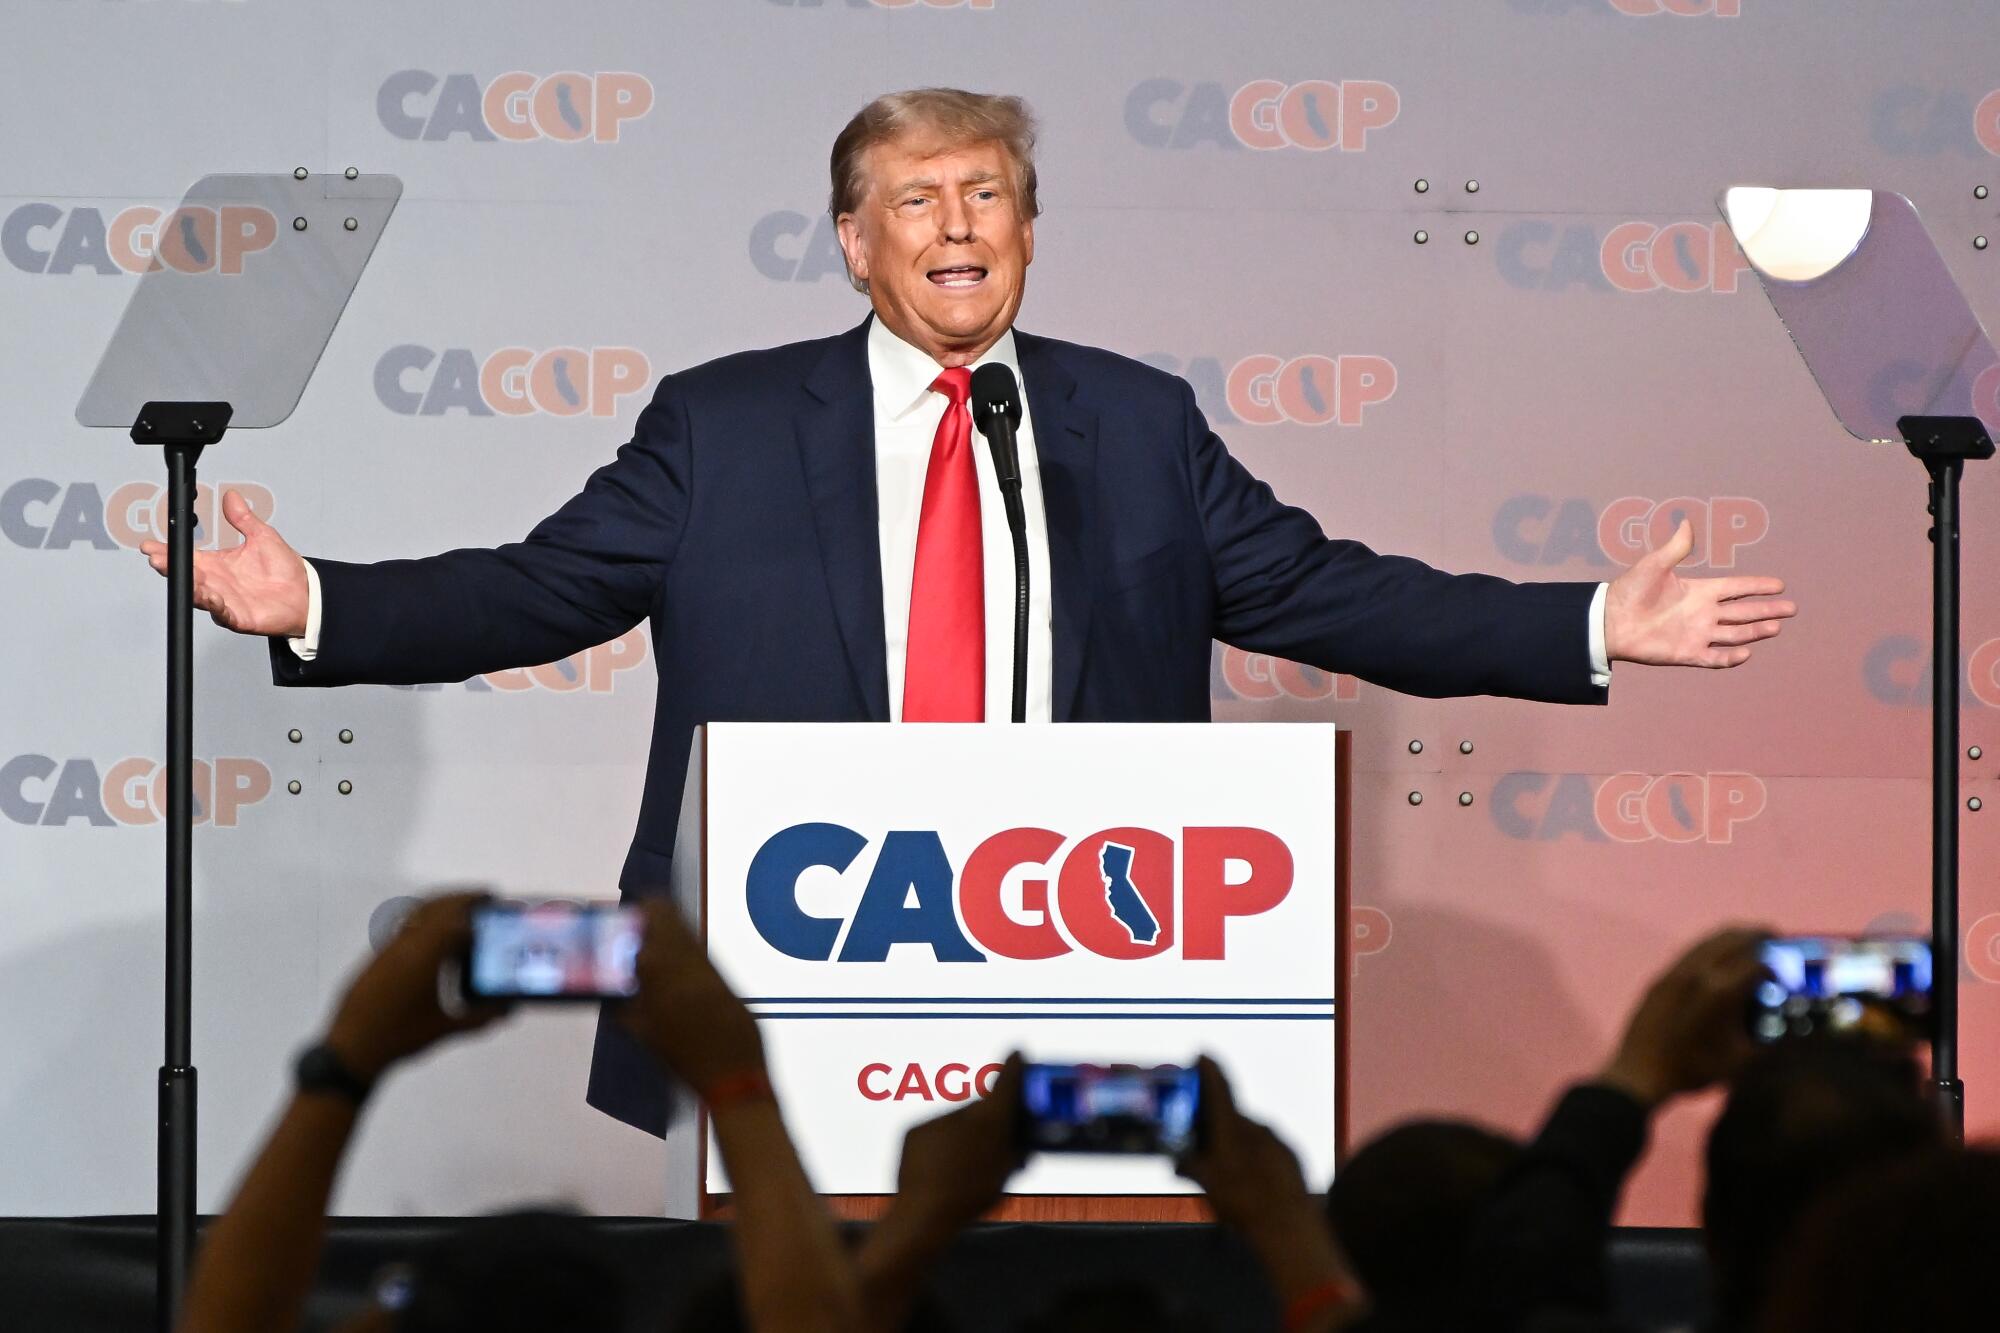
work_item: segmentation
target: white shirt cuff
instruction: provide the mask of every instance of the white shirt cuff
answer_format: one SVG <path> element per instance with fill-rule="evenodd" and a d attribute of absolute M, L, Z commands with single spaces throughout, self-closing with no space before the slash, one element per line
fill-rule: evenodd
<path fill-rule="evenodd" d="M 317 654 L 321 624 L 321 594 L 318 576 L 310 560 L 303 560 L 308 586 L 308 606 L 304 636 L 288 637 L 288 647 L 302 661 L 313 661 Z M 1595 644 L 1602 645 L 1601 613 L 1598 618 Z M 1603 593 L 1600 587 L 1600 602 Z"/>
<path fill-rule="evenodd" d="M 1608 584 L 1601 583 L 1597 586 L 1589 611 L 1589 648 L 1592 685 L 1601 688 L 1609 687 L 1611 679 L 1611 670 L 1606 643 L 1605 621 Z M 312 617 L 309 621 L 309 632 L 316 636 L 317 624 L 317 587 L 315 583 Z"/>

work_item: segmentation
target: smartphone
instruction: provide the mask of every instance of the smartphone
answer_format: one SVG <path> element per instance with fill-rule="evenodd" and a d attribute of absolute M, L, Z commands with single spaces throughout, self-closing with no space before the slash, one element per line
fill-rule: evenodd
<path fill-rule="evenodd" d="M 1918 1040 L 1929 1033 L 1933 1012 L 1932 953 L 1928 939 L 1908 936 L 1849 937 L 1841 936 L 1775 937 L 1764 944 L 1761 958 L 1773 976 L 1759 985 L 1752 1002 L 1751 1032 L 1760 1041 L 1827 1035 L 1859 1035 L 1899 1041 Z"/>
<path fill-rule="evenodd" d="M 461 988 L 466 1000 L 587 1001 L 625 998 L 637 993 L 636 962 L 643 931 L 643 918 L 637 910 L 610 903 L 528 903 L 495 899 L 473 907 L 471 940 L 460 963 Z"/>
<path fill-rule="evenodd" d="M 1187 1067 L 1078 1064 L 1029 1064 L 1023 1069 L 1019 1129 L 1021 1146 L 1039 1152 L 1181 1155 L 1199 1144 L 1200 1100 L 1197 1069 Z"/>

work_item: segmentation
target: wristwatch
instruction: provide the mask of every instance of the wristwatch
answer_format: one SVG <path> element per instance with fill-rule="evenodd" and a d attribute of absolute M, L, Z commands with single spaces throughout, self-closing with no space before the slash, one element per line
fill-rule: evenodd
<path fill-rule="evenodd" d="M 318 1043 L 304 1050 L 297 1059 L 294 1068 L 294 1083 L 297 1091 L 303 1093 L 332 1093 L 345 1098 L 357 1106 L 365 1102 L 371 1091 L 373 1084 L 350 1069 L 333 1049 L 325 1043 Z"/>

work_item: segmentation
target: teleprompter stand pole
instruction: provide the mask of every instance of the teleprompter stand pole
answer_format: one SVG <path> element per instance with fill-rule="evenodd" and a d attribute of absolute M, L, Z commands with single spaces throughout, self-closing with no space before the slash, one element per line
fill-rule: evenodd
<path fill-rule="evenodd" d="M 1996 448 L 1977 417 L 1905 416 L 1897 421 L 1911 454 L 1924 464 L 1930 477 L 1931 540 L 1933 545 L 1932 814 L 1932 937 L 1936 1023 L 1932 1041 L 1933 1096 L 1953 1141 L 1963 1142 L 1964 1086 L 1958 1076 L 1959 904 L 1958 868 L 1960 604 L 1960 482 L 1964 462 L 1993 458 Z"/>
<path fill-rule="evenodd" d="M 164 1057 L 158 1084 L 157 1233 L 156 1328 L 170 1333 L 180 1309 L 192 1260 L 196 1199 L 196 1076 L 191 1049 L 193 731 L 192 592 L 197 461 L 204 447 L 220 438 L 233 412 L 229 403 L 148 402 L 141 410 L 130 434 L 136 444 L 163 446 L 168 470 L 168 565 Z"/>

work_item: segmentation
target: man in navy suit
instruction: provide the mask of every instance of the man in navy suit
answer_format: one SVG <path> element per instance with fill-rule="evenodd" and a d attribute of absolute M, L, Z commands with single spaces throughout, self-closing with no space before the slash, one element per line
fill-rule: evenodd
<path fill-rule="evenodd" d="M 1732 667 L 1794 611 L 1777 579 L 1747 577 L 1683 580 L 1673 570 L 1692 546 L 1689 528 L 1608 584 L 1516 584 L 1484 575 L 1452 575 L 1336 539 L 1245 471 L 1208 428 L 1185 381 L 1113 353 L 1014 331 L 1038 216 L 1032 123 L 1020 100 L 930 89 L 879 98 L 851 121 L 833 147 L 831 205 L 853 282 L 868 295 L 874 314 L 846 334 L 731 356 L 663 378 L 628 444 L 522 543 L 372 564 L 302 559 L 233 493 L 224 514 L 246 539 L 234 550 L 197 554 L 195 601 L 228 629 L 268 637 L 279 684 L 425 683 L 558 660 L 649 620 L 660 682 L 644 798 L 622 885 L 666 883 L 692 729 L 707 720 L 1006 720 L 1011 689 L 1014 561 L 990 458 L 973 446 L 965 400 L 968 369 L 1004 363 L 1025 390 L 1020 449 L 1030 554 L 1029 721 L 1206 721 L 1212 640 L 1300 661 L 1422 696 L 1492 694 L 1566 703 L 1604 702 L 1612 661 Z M 662 1132 L 667 1102 L 650 1064 L 612 1024 L 601 1026 L 589 1100 L 629 1123 Z M 149 559 L 164 572 L 165 547 L 147 543 Z"/>

